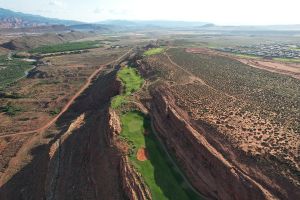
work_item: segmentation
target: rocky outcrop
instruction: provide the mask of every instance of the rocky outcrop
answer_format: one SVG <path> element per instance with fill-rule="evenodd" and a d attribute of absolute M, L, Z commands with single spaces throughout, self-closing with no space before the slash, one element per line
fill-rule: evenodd
<path fill-rule="evenodd" d="M 106 138 L 107 143 L 111 146 L 115 145 L 116 141 L 118 140 L 117 137 L 120 134 L 121 130 L 121 124 L 118 116 L 116 112 L 112 110 L 109 110 L 108 115 L 108 124 Z"/>
<path fill-rule="evenodd" d="M 187 113 L 176 106 L 175 101 L 171 93 L 166 86 L 159 86 L 151 89 L 151 94 L 153 98 L 151 108 L 151 115 L 155 129 L 158 131 L 170 152 L 172 152 L 194 187 L 203 194 L 213 199 L 217 199 L 230 200 L 234 199 L 238 200 L 263 199 L 275 199 L 277 198 L 255 180 L 251 178 L 251 175 L 247 174 L 237 166 L 234 165 L 224 158 L 221 153 L 216 150 L 206 139 L 203 134 L 192 127 L 188 117 Z"/>
<path fill-rule="evenodd" d="M 32 70 L 28 73 L 27 78 L 38 79 L 36 78 L 41 79 L 52 77 L 53 77 L 53 75 L 49 75 L 48 73 L 35 68 L 35 69 Z"/>
<path fill-rule="evenodd" d="M 123 190 L 127 197 L 131 200 L 150 200 L 152 199 L 150 191 L 144 182 L 141 176 L 130 164 L 127 156 L 123 156 L 121 160 L 120 165 L 120 171 L 122 182 L 122 186 Z"/>
<path fill-rule="evenodd" d="M 124 145 L 122 141 L 120 141 L 118 137 L 121 132 L 121 125 L 119 117 L 114 110 L 109 110 L 108 115 L 108 124 L 106 138 L 107 142 L 111 147 L 116 146 L 124 155 L 120 159 L 120 172 L 121 186 L 126 197 L 132 200 L 147 200 L 152 199 L 150 191 L 147 187 L 143 180 L 141 176 L 134 168 L 130 163 L 126 154 L 126 145 Z"/>
<path fill-rule="evenodd" d="M 70 125 L 66 132 L 61 135 L 51 146 L 49 152 L 49 159 L 50 159 L 49 163 L 48 172 L 46 180 L 46 185 L 45 189 L 46 193 L 46 199 L 49 200 L 56 199 L 55 196 L 57 180 L 59 177 L 59 170 L 61 158 L 61 153 L 63 149 L 61 144 L 62 144 L 70 138 L 72 134 L 75 130 L 80 128 L 84 123 L 85 114 L 82 114 L 75 120 Z"/>

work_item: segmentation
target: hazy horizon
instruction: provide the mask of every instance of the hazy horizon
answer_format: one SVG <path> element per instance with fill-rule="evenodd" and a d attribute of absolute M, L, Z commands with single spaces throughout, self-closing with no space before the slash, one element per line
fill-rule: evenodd
<path fill-rule="evenodd" d="M 300 14 L 297 9 L 300 7 L 300 2 L 296 0 L 275 1 L 269 0 L 262 2 L 258 0 L 247 1 L 233 0 L 222 1 L 220 0 L 195 0 L 175 1 L 167 0 L 163 1 L 155 0 L 149 1 L 127 0 L 112 0 L 108 1 L 100 0 L 88 0 L 84 1 L 74 0 L 41 0 L 37 2 L 34 0 L 0 0 L 0 7 L 20 12 L 54 18 L 73 20 L 90 23 L 108 20 L 139 20 L 143 21 L 152 20 L 175 21 L 188 21 L 213 23 L 217 25 L 290 25 L 299 24 Z"/>

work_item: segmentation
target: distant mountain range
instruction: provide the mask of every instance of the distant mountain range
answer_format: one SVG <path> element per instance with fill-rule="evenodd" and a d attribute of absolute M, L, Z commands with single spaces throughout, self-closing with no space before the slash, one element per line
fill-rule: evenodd
<path fill-rule="evenodd" d="M 80 22 L 69 20 L 63 20 L 51 18 L 43 17 L 38 15 L 26 14 L 20 12 L 16 12 L 6 9 L 0 8 L 0 28 L 14 28 L 35 27 L 39 26 L 58 25 L 67 25 L 65 26 L 79 24 L 82 22 Z"/>
<path fill-rule="evenodd" d="M 44 17 L 39 15 L 25 14 L 20 12 L 16 12 L 6 9 L 0 8 L 0 28 L 2 31 L 8 28 L 25 28 L 29 29 L 33 27 L 49 27 L 55 25 L 61 25 L 66 27 L 55 26 L 50 29 L 57 30 L 55 29 L 64 30 L 70 30 L 68 29 L 83 31 L 126 31 L 145 30 L 158 28 L 175 29 L 187 29 L 198 30 L 234 32 L 247 31 L 253 32 L 256 31 L 300 31 L 300 25 L 283 25 L 261 26 L 220 26 L 207 22 L 176 21 L 166 20 L 110 20 L 102 21 L 94 23 L 87 23 L 69 20 L 64 20 Z"/>
<path fill-rule="evenodd" d="M 97 24 L 110 25 L 126 27 L 156 27 L 175 28 L 194 27 L 200 27 L 208 25 L 213 25 L 213 24 L 205 22 L 197 22 L 183 21 L 179 21 L 159 20 L 131 20 L 133 21 L 127 20 L 105 20 L 107 21 L 103 21 L 97 22 Z"/>

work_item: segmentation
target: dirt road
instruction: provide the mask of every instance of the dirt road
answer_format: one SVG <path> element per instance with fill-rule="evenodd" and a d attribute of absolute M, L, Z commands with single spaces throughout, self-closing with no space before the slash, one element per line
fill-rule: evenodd
<path fill-rule="evenodd" d="M 8 134 L 2 135 L 0 137 L 1 138 L 12 136 L 19 135 L 31 134 L 44 132 L 46 130 L 57 121 L 60 116 L 65 112 L 66 112 L 73 103 L 77 97 L 79 97 L 84 91 L 86 89 L 89 87 L 92 81 L 96 76 L 105 66 L 113 64 L 113 65 L 118 62 L 122 59 L 133 50 L 131 49 L 117 59 L 103 65 L 102 65 L 89 76 L 85 83 L 73 97 L 72 95 L 72 97 L 63 108 L 58 115 L 57 115 L 50 121 L 41 127 L 37 129 L 34 130 L 21 132 Z"/>
<path fill-rule="evenodd" d="M 295 63 L 283 62 L 272 60 L 268 60 L 261 58 L 254 58 L 240 57 L 230 53 L 227 53 L 214 50 L 207 48 L 187 48 L 186 51 L 188 53 L 214 55 L 221 56 L 236 60 L 252 67 L 261 69 L 276 73 L 287 75 L 293 77 L 297 79 L 300 79 L 300 65 L 299 63 Z"/>
<path fill-rule="evenodd" d="M 255 59 L 236 58 L 235 59 L 247 65 L 257 68 L 265 70 L 276 73 L 278 73 L 286 75 L 293 77 L 297 79 L 300 79 L 300 65 L 294 64 L 287 64 L 278 62 L 266 61 Z"/>

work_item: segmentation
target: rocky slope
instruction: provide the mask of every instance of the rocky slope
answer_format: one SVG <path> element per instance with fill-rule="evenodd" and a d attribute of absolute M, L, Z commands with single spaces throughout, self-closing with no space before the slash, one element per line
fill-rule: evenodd
<path fill-rule="evenodd" d="M 121 185 L 124 192 L 125 196 L 131 200 L 148 200 L 152 199 L 150 191 L 144 182 L 140 175 L 133 167 L 130 163 L 127 156 L 125 154 L 127 150 L 127 146 L 121 141 L 120 141 L 118 136 L 121 132 L 121 125 L 120 120 L 118 116 L 115 111 L 109 109 L 108 116 L 108 121 L 106 139 L 107 143 L 112 147 L 114 146 L 118 148 L 123 154 L 120 159 L 120 173 Z"/>
<path fill-rule="evenodd" d="M 131 200 L 151 200 L 152 198 L 150 190 L 148 188 L 144 182 L 140 174 L 133 168 L 129 162 L 128 158 L 125 156 L 121 158 L 120 167 L 120 171 L 122 182 L 122 186 L 125 193 L 127 197 Z"/>
<path fill-rule="evenodd" d="M 174 99 L 171 94 L 166 85 L 162 86 L 158 86 L 151 90 L 152 99 L 151 112 L 152 119 L 155 127 L 157 129 L 169 150 L 172 152 L 194 186 L 196 188 L 205 195 L 213 199 L 222 199 L 226 200 L 233 199 L 278 199 L 274 195 L 248 174 L 224 158 L 222 154 L 215 149 L 206 139 L 203 133 L 196 130 L 191 124 L 189 120 L 188 114 L 176 106 Z"/>
<path fill-rule="evenodd" d="M 58 19 L 48 18 L 36 15 L 26 14 L 19 12 L 15 12 L 11 10 L 0 8 L 0 28 L 12 28 L 29 27 L 33 27 L 47 25 L 59 24 L 60 25 L 69 25 L 78 24 L 79 22 L 68 20 L 60 20 Z"/>
<path fill-rule="evenodd" d="M 53 129 L 50 133 L 46 133 L 44 138 L 36 135 L 37 139 L 29 139 L 35 143 L 41 140 L 43 143 L 30 147 L 28 146 L 33 144 L 29 141 L 26 145 L 31 153 L 32 158 L 26 165 L 3 184 L 0 189 L 0 200 L 37 199 L 57 200 L 60 199 L 98 199 L 119 200 L 123 199 L 142 200 L 151 199 L 151 194 L 149 190 L 143 182 L 141 177 L 128 161 L 128 159 L 125 155 L 126 147 L 118 136 L 121 130 L 120 122 L 116 113 L 109 109 L 111 96 L 112 97 L 120 93 L 121 87 L 120 81 L 116 80 L 116 70 L 109 70 L 98 77 L 93 83 L 59 119 L 56 124 L 57 130 Z"/>
<path fill-rule="evenodd" d="M 81 39 L 87 37 L 94 35 L 90 33 L 74 32 L 66 32 L 64 33 L 59 34 L 53 33 L 48 33 L 36 36 L 28 36 L 20 37 L 13 39 L 8 42 L 1 44 L 1 47 L 11 50 L 27 50 L 33 48 L 39 47 L 40 46 L 54 44 L 58 44 L 66 42 L 68 42 Z"/>

